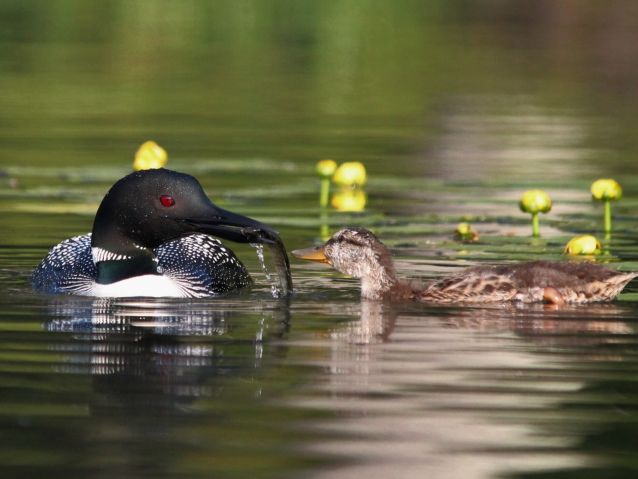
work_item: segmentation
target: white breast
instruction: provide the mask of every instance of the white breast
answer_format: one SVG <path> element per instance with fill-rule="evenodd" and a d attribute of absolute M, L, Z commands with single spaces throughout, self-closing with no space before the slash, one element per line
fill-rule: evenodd
<path fill-rule="evenodd" d="M 158 275 L 143 275 L 125 279 L 111 284 L 101 284 L 95 283 L 90 290 L 85 293 L 87 295 L 101 297 L 189 297 L 188 291 L 181 288 L 177 282 L 166 276 Z"/>

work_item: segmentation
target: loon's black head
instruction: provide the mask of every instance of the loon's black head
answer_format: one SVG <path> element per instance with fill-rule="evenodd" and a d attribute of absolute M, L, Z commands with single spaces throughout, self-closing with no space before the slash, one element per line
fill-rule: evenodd
<path fill-rule="evenodd" d="M 99 252 L 95 263 L 101 260 L 114 260 L 143 255 L 145 250 L 153 249 L 165 242 L 190 233 L 200 232 L 243 243 L 266 243 L 274 239 L 279 240 L 277 233 L 267 226 L 253 219 L 221 209 L 209 200 L 199 182 L 193 176 L 164 169 L 153 169 L 132 173 L 116 182 L 105 196 L 97 211 L 93 227 L 92 247 Z"/>

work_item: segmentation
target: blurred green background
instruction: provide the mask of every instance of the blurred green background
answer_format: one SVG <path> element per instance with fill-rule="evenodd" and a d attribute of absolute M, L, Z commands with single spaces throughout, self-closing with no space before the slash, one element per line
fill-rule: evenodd
<path fill-rule="evenodd" d="M 378 0 L 164 1 L 4 0 L 0 5 L 0 165 L 77 166 L 128 165 L 137 146 L 150 137 L 166 147 L 173 158 L 270 158 L 278 161 L 313 162 L 320 157 L 363 160 L 372 172 L 472 178 L 537 174 L 542 177 L 559 162 L 570 164 L 564 174 L 590 174 L 602 160 L 608 173 L 635 171 L 638 62 L 638 8 L 634 2 L 554 1 Z"/>

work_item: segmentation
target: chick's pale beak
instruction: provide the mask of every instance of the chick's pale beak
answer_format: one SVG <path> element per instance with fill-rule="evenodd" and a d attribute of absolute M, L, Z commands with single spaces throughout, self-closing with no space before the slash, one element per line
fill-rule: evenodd
<path fill-rule="evenodd" d="M 308 260 L 321 263 L 330 264 L 325 254 L 323 246 L 319 246 L 317 247 L 312 247 L 301 249 L 291 251 L 294 256 L 300 259 Z"/>

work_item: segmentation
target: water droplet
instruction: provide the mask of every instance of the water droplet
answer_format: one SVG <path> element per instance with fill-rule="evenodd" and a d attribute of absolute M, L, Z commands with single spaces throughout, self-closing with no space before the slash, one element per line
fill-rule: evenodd
<path fill-rule="evenodd" d="M 251 246 L 255 248 L 258 259 L 267 280 L 267 281 L 271 283 L 271 293 L 274 298 L 280 298 L 281 293 L 272 277 L 272 276 L 265 262 L 264 251 L 263 244 L 255 244 L 251 243 Z"/>

